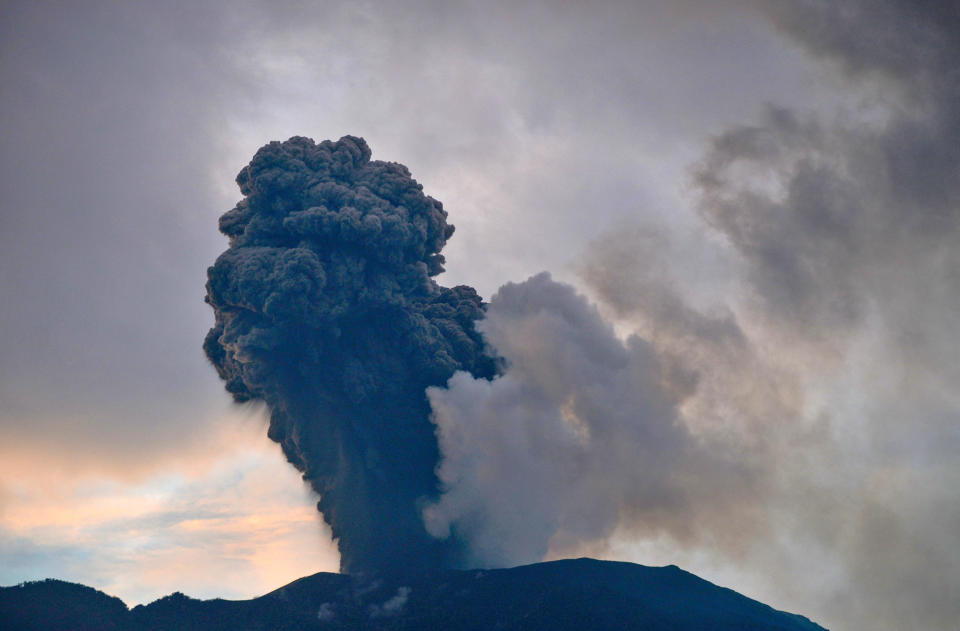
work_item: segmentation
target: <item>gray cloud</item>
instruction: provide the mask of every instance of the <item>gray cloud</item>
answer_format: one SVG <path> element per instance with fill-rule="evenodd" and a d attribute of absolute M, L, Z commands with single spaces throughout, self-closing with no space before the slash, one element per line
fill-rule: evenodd
<path fill-rule="evenodd" d="M 6 3 L 3 21 L 0 111 L 6 132 L 0 146 L 3 179 L 0 222 L 0 324 L 5 332 L 0 343 L 0 431 L 6 444 L 27 448 L 45 444 L 70 455 L 69 462 L 96 467 L 98 462 L 122 461 L 130 470 L 181 447 L 186 435 L 195 437 L 204 429 L 197 419 L 215 415 L 224 404 L 197 344 L 207 318 L 196 283 L 219 244 L 208 228 L 223 202 L 207 182 L 221 147 L 215 121 L 229 100 L 231 75 L 207 40 L 222 37 L 216 10 L 172 5 L 148 14 L 125 2 L 66 6 L 42 3 Z"/>
<path fill-rule="evenodd" d="M 959 471 L 950 455 L 958 445 L 950 429 L 957 409 L 937 383 L 918 378 L 922 385 L 902 381 L 910 359 L 889 351 L 887 337 L 874 333 L 853 344 L 848 330 L 818 330 L 815 338 L 799 335 L 766 311 L 757 313 L 753 301 L 727 297 L 732 310 L 721 306 L 708 313 L 694 308 L 684 299 L 683 284 L 671 272 L 671 249 L 662 234 L 651 230 L 620 231 L 597 242 L 582 271 L 584 281 L 613 320 L 647 339 L 685 398 L 678 405 L 678 417 L 689 430 L 750 472 L 749 483 L 726 491 L 724 509 L 702 512 L 685 538 L 676 537 L 678 552 L 705 549 L 731 567 L 763 567 L 766 585 L 778 585 L 769 598 L 788 596 L 830 627 L 858 628 L 868 623 L 895 630 L 908 620 L 925 629 L 943 629 L 955 615 L 955 600 L 945 596 L 944 585 L 957 585 L 959 563 L 948 533 L 957 527 L 957 502 L 952 490 Z M 649 533 L 624 520 L 619 527 L 634 536 L 649 537 Z"/>
<path fill-rule="evenodd" d="M 960 203 L 957 100 L 958 15 L 941 3 L 768 3 L 765 7 L 779 27 L 841 72 L 852 93 L 871 101 L 831 115 L 769 105 L 757 123 L 737 125 L 714 137 L 694 172 L 701 216 L 734 254 L 731 269 L 742 270 L 742 281 L 714 300 L 711 314 L 690 305 L 689 277 L 697 275 L 664 244 L 667 235 L 650 230 L 606 236 L 590 253 L 581 275 L 613 316 L 639 330 L 656 349 L 696 375 L 684 417 L 696 427 L 713 417 L 713 429 L 732 430 L 745 458 L 766 476 L 759 497 L 776 530 L 751 532 L 743 541 L 756 565 L 770 568 L 768 578 L 811 603 L 808 612 L 822 611 L 827 623 L 847 627 L 947 629 L 960 612 L 948 594 L 960 581 L 960 561 L 947 531 L 956 530 L 957 501 L 950 482 L 958 472 L 949 454 L 955 453 L 958 403 L 954 394 L 960 302 L 957 249 Z M 778 575 L 776 556 L 840 559 L 832 577 L 798 588 L 797 574 Z"/>
<path fill-rule="evenodd" d="M 701 215 L 725 236 L 742 257 L 758 297 L 776 316 L 809 332 L 856 326 L 873 313 L 884 320 L 895 338 L 909 339 L 909 345 L 926 344 L 935 354 L 938 334 L 953 321 L 950 307 L 960 293 L 955 270 L 960 264 L 954 247 L 960 227 L 960 117 L 955 106 L 960 89 L 956 71 L 960 57 L 960 16 L 945 3 L 845 3 L 842 8 L 824 3 L 772 3 L 776 23 L 812 51 L 837 63 L 851 78 L 865 81 L 866 94 L 881 98 L 873 121 L 853 111 L 835 120 L 782 107 L 769 107 L 758 124 L 734 127 L 714 138 L 710 150 L 695 173 L 702 195 Z M 906 314 L 903 304 L 930 306 Z"/>
<path fill-rule="evenodd" d="M 745 330 L 737 315 L 724 300 L 703 311 L 689 303 L 680 277 L 685 263 L 674 261 L 669 236 L 654 228 L 632 228 L 609 234 L 594 243 L 581 268 L 580 275 L 590 292 L 614 321 L 629 327 L 653 345 L 671 377 L 669 384 L 683 397 L 681 412 L 685 423 L 699 433 L 723 441 L 723 436 L 736 431 L 735 440 L 727 440 L 727 449 L 737 449 L 742 457 L 769 441 L 778 440 L 776 433 L 785 427 L 795 426 L 802 415 L 804 403 L 800 383 L 781 364 L 758 347 L 754 330 Z"/>

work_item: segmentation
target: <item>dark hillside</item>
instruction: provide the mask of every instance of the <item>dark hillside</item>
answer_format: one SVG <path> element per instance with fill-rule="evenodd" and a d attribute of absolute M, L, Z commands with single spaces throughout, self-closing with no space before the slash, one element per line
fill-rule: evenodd
<path fill-rule="evenodd" d="M 139 631 L 298 630 L 419 630 L 423 629 L 557 631 L 590 629 L 662 631 L 824 631 L 805 617 L 778 611 L 726 588 L 718 587 L 674 566 L 648 567 L 629 563 L 576 559 L 536 564 L 509 569 L 423 572 L 399 577 L 365 577 L 320 573 L 298 580 L 258 598 L 244 601 L 198 600 L 177 593 L 128 611 L 121 601 L 86 587 L 57 581 L 47 581 L 0 589 L 0 617 L 6 630 L 94 629 Z"/>

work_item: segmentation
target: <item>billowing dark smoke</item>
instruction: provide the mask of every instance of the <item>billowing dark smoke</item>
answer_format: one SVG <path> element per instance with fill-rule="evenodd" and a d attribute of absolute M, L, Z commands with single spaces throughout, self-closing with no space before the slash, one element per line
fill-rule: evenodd
<path fill-rule="evenodd" d="M 336 142 L 297 137 L 263 146 L 236 179 L 245 198 L 220 218 L 220 228 L 231 244 L 208 271 L 207 301 L 215 309 L 215 324 L 205 340 L 204 349 L 236 401 L 264 400 L 270 411 L 269 435 L 321 497 L 318 506 L 339 544 L 342 572 L 383 571 L 459 563 L 463 545 L 454 537 L 441 541 L 428 536 L 419 512 L 422 505 L 437 496 L 438 447 L 425 389 L 446 383 L 456 370 L 465 370 L 480 378 L 494 376 L 497 364 L 486 352 L 473 323 L 483 314 L 483 304 L 472 287 L 443 288 L 431 278 L 443 271 L 442 247 L 453 232 L 440 202 L 428 197 L 403 165 L 370 160 L 371 152 L 363 139 L 347 136 Z"/>

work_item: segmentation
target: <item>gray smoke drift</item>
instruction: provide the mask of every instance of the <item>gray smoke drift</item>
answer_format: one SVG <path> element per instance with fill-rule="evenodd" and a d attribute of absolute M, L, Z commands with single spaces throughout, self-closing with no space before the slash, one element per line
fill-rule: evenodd
<path fill-rule="evenodd" d="M 804 481 L 792 483 L 818 504 L 799 519 L 807 551 L 819 548 L 844 561 L 845 579 L 822 599 L 846 628 L 952 629 L 960 617 L 960 551 L 955 543 L 960 524 L 957 496 L 957 384 L 960 379 L 960 247 L 960 4 L 935 0 L 851 0 L 844 2 L 770 0 L 764 7 L 779 28 L 843 78 L 849 92 L 863 99 L 860 106 L 831 117 L 787 107 L 770 107 L 758 121 L 733 127 L 716 136 L 694 175 L 701 194 L 700 215 L 724 238 L 744 270 L 755 333 L 783 356 L 817 356 L 816 364 L 806 369 L 795 359 L 796 369 L 810 383 L 851 383 L 850 391 L 833 394 L 823 438 L 815 443 L 820 454 L 837 453 L 803 472 Z M 839 498 L 857 498 L 850 506 Z M 770 451 L 777 458 L 789 450 Z"/>
<path fill-rule="evenodd" d="M 425 194 L 403 165 L 370 160 L 371 153 L 363 139 L 348 136 L 334 142 L 297 137 L 263 146 L 236 179 L 245 198 L 220 218 L 220 230 L 230 238 L 230 246 L 208 271 L 207 301 L 215 311 L 215 323 L 203 346 L 236 402 L 263 400 L 270 410 L 270 436 L 321 497 L 318 506 L 339 544 L 342 572 L 387 571 L 459 563 L 463 552 L 456 536 L 442 541 L 428 536 L 420 516 L 420 504 L 436 496 L 438 449 L 425 389 L 443 383 L 458 369 L 484 379 L 496 374 L 496 362 L 486 354 L 473 322 L 482 315 L 482 302 L 471 287 L 442 288 L 431 278 L 443 271 L 442 247 L 453 232 L 441 204 Z"/>
<path fill-rule="evenodd" d="M 620 340 L 610 323 L 581 294 L 543 273 L 519 284 L 507 284 L 492 298 L 487 315 L 477 326 L 506 362 L 505 374 L 491 381 L 458 372 L 445 388 L 429 389 L 444 459 L 438 471 L 446 492 L 423 512 L 429 531 L 441 538 L 457 532 L 469 545 L 471 564 L 501 566 L 540 561 L 552 550 L 573 550 L 579 544 L 603 541 L 626 521 L 647 534 L 668 531 L 681 535 L 712 506 L 728 502 L 733 488 L 743 496 L 753 483 L 750 470 L 725 458 L 692 435 L 678 417 L 678 405 L 690 392 L 689 376 L 673 374 L 656 349 L 636 334 Z"/>
<path fill-rule="evenodd" d="M 582 279 L 607 315 L 636 334 L 623 341 L 579 295 L 542 277 L 500 290 L 479 327 L 508 363 L 504 376 L 488 382 L 457 374 L 446 389 L 430 389 L 444 458 L 439 471 L 446 493 L 424 511 L 431 533 L 460 535 L 470 543 L 471 560 L 500 566 L 573 550 L 603 550 L 604 542 L 625 534 L 710 552 L 728 566 L 760 567 L 782 594 L 800 594 L 839 628 L 952 629 L 960 613 L 955 587 L 960 579 L 957 449 L 960 295 L 960 9 L 955 2 L 919 0 L 772 0 L 758 4 L 784 32 L 843 76 L 847 92 L 863 100 L 832 117 L 787 106 L 768 106 L 758 121 L 729 128 L 715 137 L 693 173 L 705 235 L 721 241 L 737 276 L 714 306 L 697 304 L 679 281 L 688 263 L 662 251 L 662 235 L 618 232 L 599 241 L 582 266 Z"/>

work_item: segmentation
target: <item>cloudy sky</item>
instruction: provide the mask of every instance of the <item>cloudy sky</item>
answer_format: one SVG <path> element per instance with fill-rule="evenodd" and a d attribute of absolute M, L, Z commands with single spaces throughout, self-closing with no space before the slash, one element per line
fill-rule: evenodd
<path fill-rule="evenodd" d="M 267 435 L 262 409 L 233 407 L 200 346 L 214 316 L 203 300 L 206 269 L 226 246 L 216 220 L 241 197 L 233 178 L 262 144 L 300 134 L 319 140 L 362 135 L 377 159 L 403 162 L 430 195 L 442 201 L 457 229 L 446 249 L 445 285 L 468 284 L 495 301 L 483 331 L 516 368 L 508 380 L 488 387 L 463 378 L 431 394 L 446 458 L 440 478 L 470 480 L 472 462 L 450 436 L 470 428 L 470 449 L 534 485 L 453 486 L 429 514 L 428 527 L 439 531 L 482 506 L 538 506 L 538 513 L 491 523 L 458 523 L 475 532 L 479 558 L 504 563 L 586 554 L 653 565 L 672 564 L 835 629 L 948 629 L 960 616 L 960 393 L 960 89 L 960 10 L 937 0 L 775 0 L 591 2 L 6 2 L 0 10 L 0 331 L 0 585 L 52 576 L 93 585 L 133 605 L 179 590 L 198 597 L 250 597 L 317 570 L 335 571 L 340 561 L 310 494 Z M 598 394 L 619 405 L 596 411 L 611 427 L 607 440 L 573 455 L 587 466 L 576 475 L 517 441 L 504 448 L 474 415 L 514 419 L 543 445 L 555 446 L 544 406 Z M 539 326 L 524 306 L 540 301 L 565 314 L 572 328 Z M 558 401 L 532 400 L 548 380 L 558 388 Z M 564 361 L 590 356 L 589 371 Z M 507 397 L 525 401 L 504 412 Z"/>

